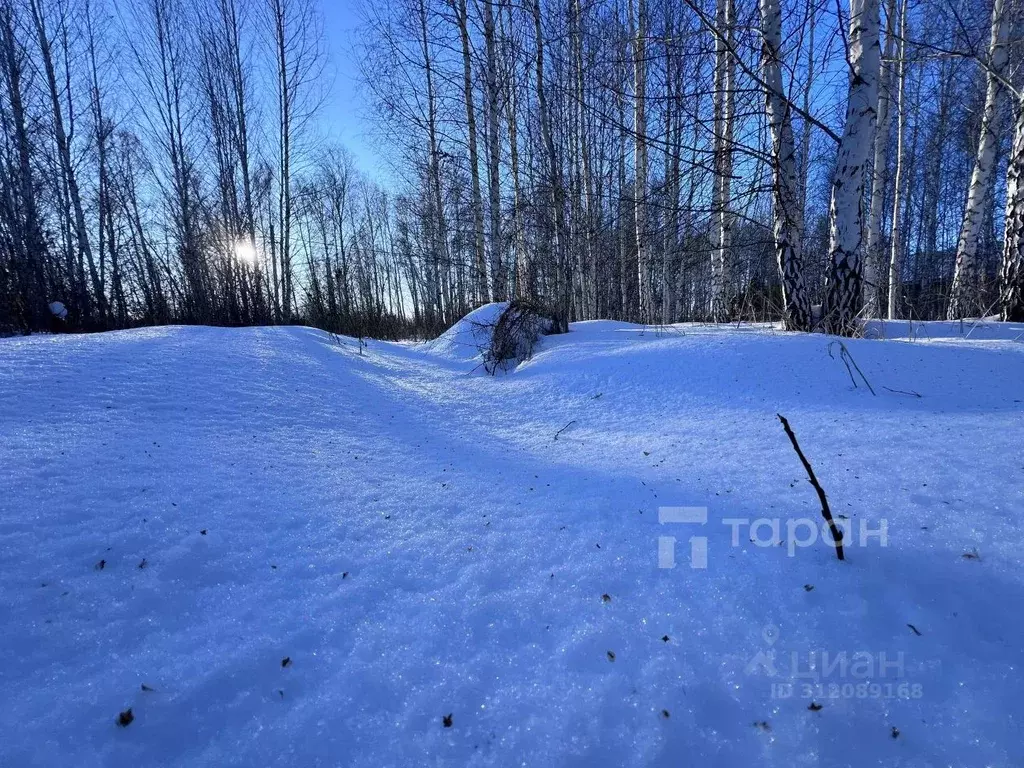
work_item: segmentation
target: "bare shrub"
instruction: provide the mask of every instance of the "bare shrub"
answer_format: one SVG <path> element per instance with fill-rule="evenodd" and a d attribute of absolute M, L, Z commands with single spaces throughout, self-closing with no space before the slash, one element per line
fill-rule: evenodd
<path fill-rule="evenodd" d="M 507 370 L 530 358 L 540 337 L 544 335 L 568 332 L 567 323 L 556 314 L 546 310 L 540 305 L 529 301 L 513 300 L 501 313 L 493 324 L 488 329 L 488 342 L 482 351 L 485 370 L 492 375 L 498 370 Z"/>

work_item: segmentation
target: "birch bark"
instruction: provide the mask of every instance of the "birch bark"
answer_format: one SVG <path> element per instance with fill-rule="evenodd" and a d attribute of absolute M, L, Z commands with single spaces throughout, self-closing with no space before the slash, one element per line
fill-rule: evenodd
<path fill-rule="evenodd" d="M 889 91 L 892 66 L 885 63 L 893 59 L 895 33 L 896 0 L 887 0 L 886 11 L 886 36 L 884 53 L 880 71 L 877 122 L 877 129 L 874 141 L 870 204 L 865 236 L 866 241 L 863 285 L 864 317 L 877 317 L 880 311 L 879 298 L 879 265 L 881 261 L 881 233 L 887 171 L 887 158 L 890 130 L 890 100 Z"/>
<path fill-rule="evenodd" d="M 1004 321 L 1024 322 L 1024 97 L 1020 97 L 1016 106 L 1016 116 L 1013 143 L 1007 171 L 1007 197 L 1005 215 L 1004 246 L 1000 277 L 1000 294 L 1001 316 Z"/>
<path fill-rule="evenodd" d="M 958 242 L 954 274 L 947 317 L 952 320 L 961 318 L 982 310 L 977 294 L 978 276 L 977 251 L 991 201 L 987 193 L 995 171 L 998 142 L 998 103 L 1002 88 L 999 76 L 1006 67 L 1008 54 L 1007 47 L 1008 27 L 1003 0 L 995 0 L 992 16 L 986 94 L 979 141 Z"/>
<path fill-rule="evenodd" d="M 711 316 L 716 322 L 728 319 L 729 252 L 731 247 L 731 232 L 732 218 L 730 214 L 732 159 L 735 63 L 732 54 L 735 9 L 734 0 L 717 0 L 716 24 L 721 34 L 716 35 L 715 50 L 714 127 L 715 147 L 714 151 L 715 167 L 712 212 L 713 216 L 711 238 L 712 259 Z"/>
<path fill-rule="evenodd" d="M 832 185 L 830 220 L 830 264 L 822 315 L 823 328 L 830 333 L 850 335 L 856 332 L 859 306 L 861 300 L 862 218 L 862 204 L 867 164 L 872 147 L 876 117 L 880 61 L 878 0 L 851 0 L 850 9 L 848 62 L 850 70 L 846 125 L 838 150 L 837 166 Z"/>
<path fill-rule="evenodd" d="M 888 275 L 888 291 L 887 314 L 888 320 L 896 319 L 899 290 L 899 257 L 902 245 L 902 228 L 901 213 L 905 191 L 907 171 L 905 153 L 906 113 L 905 96 L 906 64 L 905 60 L 906 46 L 907 0 L 901 0 L 899 58 L 897 65 L 897 159 L 895 185 L 893 200 L 892 229 Z"/>
<path fill-rule="evenodd" d="M 797 160 L 789 106 L 785 98 L 783 88 L 781 51 L 782 45 L 782 18 L 780 0 L 760 0 L 763 40 L 762 63 L 766 88 L 766 111 L 772 139 L 773 191 L 773 225 L 776 253 L 781 276 L 787 329 L 807 331 L 811 329 L 811 315 L 810 304 L 803 278 L 802 251 L 802 217 L 801 186 L 797 174 Z"/>
<path fill-rule="evenodd" d="M 639 318 L 642 323 L 650 322 L 652 318 L 652 300 L 650 274 L 650 256 L 648 252 L 646 199 L 648 191 L 648 164 L 646 134 L 646 49 L 647 19 L 646 0 L 630 0 L 635 17 L 634 44 L 634 150 L 635 172 L 634 195 L 634 215 L 639 293 Z"/>

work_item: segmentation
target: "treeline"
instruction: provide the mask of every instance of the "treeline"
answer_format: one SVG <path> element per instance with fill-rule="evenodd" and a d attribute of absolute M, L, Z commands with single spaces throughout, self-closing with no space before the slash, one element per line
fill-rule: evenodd
<path fill-rule="evenodd" d="M 96 330 L 165 323 L 251 324 L 307 322 L 345 333 L 400 336 L 414 331 L 406 312 L 405 269 L 394 256 L 391 198 L 359 173 L 342 147 L 318 145 L 313 123 L 325 96 L 325 48 L 317 5 L 301 0 L 0 0 L 0 332 L 24 332 L 57 327 Z"/>
<path fill-rule="evenodd" d="M 1021 8 L 1012 0 L 852 0 L 845 6 L 811 0 L 365 0 L 356 53 L 394 180 L 386 190 L 358 172 L 345 149 L 318 142 L 316 126 L 330 83 L 319 0 L 0 0 L 0 333 L 63 327 L 90 330 L 168 323 L 254 324 L 303 322 L 346 333 L 392 337 L 435 333 L 481 302 L 517 297 L 546 304 L 568 320 L 606 317 L 648 322 L 781 318 L 792 328 L 852 333 L 863 316 L 953 318 L 992 314 L 1024 320 L 1021 256 L 1024 231 L 1024 113 L 1019 82 Z"/>
<path fill-rule="evenodd" d="M 520 296 L 557 306 L 570 319 L 608 317 L 647 322 L 784 318 L 791 328 L 854 332 L 861 317 L 953 318 L 993 314 L 1024 320 L 1020 289 L 1022 127 L 1019 89 L 1020 7 L 1001 0 L 882 0 L 850 0 L 848 6 L 810 0 L 397 0 L 365 7 L 362 57 L 381 132 L 398 151 L 405 185 L 396 217 L 402 253 L 410 258 L 410 295 L 419 315 L 451 319 L 476 302 Z"/>

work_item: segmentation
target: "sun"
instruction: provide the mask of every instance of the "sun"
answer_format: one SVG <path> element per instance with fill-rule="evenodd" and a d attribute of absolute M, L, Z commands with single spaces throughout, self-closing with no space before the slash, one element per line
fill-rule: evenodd
<path fill-rule="evenodd" d="M 244 241 L 237 241 L 234 246 L 234 252 L 235 258 L 242 262 L 250 264 L 255 264 L 257 259 L 257 253 L 255 248 L 250 242 Z"/>

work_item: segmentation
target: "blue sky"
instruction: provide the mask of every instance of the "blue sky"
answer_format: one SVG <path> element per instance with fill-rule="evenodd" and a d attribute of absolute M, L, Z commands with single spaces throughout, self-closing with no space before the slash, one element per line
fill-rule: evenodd
<path fill-rule="evenodd" d="M 329 54 L 329 73 L 333 75 L 333 84 L 319 120 L 320 131 L 327 137 L 340 141 L 353 153 L 361 170 L 373 176 L 383 175 L 379 154 L 372 149 L 373 141 L 366 116 L 367 107 L 359 80 L 359 74 L 352 51 L 359 19 L 356 9 L 356 0 L 322 0 L 321 9 L 324 19 L 324 35 Z"/>

